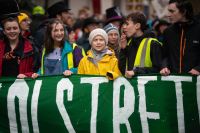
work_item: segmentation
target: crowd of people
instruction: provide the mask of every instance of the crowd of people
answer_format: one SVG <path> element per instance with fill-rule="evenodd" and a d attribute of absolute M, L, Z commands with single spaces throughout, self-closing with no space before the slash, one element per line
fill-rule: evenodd
<path fill-rule="evenodd" d="M 141 12 L 134 12 L 124 17 L 118 7 L 112 7 L 106 10 L 106 15 L 104 21 L 101 21 L 94 16 L 89 15 L 87 8 L 81 9 L 79 13 L 79 18 L 75 20 L 72 16 L 71 12 L 65 2 L 61 1 L 54 4 L 47 9 L 48 18 L 45 14 L 45 10 L 39 6 L 34 9 L 32 15 L 25 11 L 20 10 L 15 0 L 8 0 L 6 1 L 1 1 L 0 5 L 3 5 L 5 10 L 0 10 L 1 29 L 0 38 L 0 76 L 14 76 L 18 78 L 22 78 L 29 77 L 36 78 L 43 75 L 58 75 L 62 74 L 68 76 L 75 74 L 79 74 L 102 75 L 107 77 L 108 79 L 113 80 L 120 76 L 124 76 L 127 78 L 131 78 L 136 75 L 143 74 L 150 74 L 159 73 L 165 76 L 175 73 L 182 74 L 187 73 L 193 75 L 200 75 L 200 25 L 199 20 L 194 17 L 192 5 L 188 0 L 170 0 L 168 6 L 168 12 L 167 16 L 169 20 L 165 20 L 158 18 L 154 20 L 151 26 L 147 27 L 147 17 Z"/>

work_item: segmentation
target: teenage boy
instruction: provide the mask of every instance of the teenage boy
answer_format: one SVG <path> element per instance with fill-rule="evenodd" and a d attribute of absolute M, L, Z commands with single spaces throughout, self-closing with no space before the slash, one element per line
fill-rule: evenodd
<path fill-rule="evenodd" d="M 149 38 L 144 32 L 146 28 L 146 18 L 144 14 L 139 12 L 135 12 L 127 16 L 124 23 L 122 28 L 123 32 L 121 36 L 121 48 L 119 58 L 119 67 L 121 71 L 125 76 L 125 77 L 130 78 L 136 74 L 141 74 L 156 73 L 160 71 L 162 62 L 162 53 L 161 44 L 154 38 Z"/>

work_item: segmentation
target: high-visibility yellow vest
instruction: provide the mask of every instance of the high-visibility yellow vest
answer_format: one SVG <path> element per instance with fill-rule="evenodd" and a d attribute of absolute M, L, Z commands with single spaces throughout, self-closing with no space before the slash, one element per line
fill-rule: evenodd
<path fill-rule="evenodd" d="M 152 63 L 150 55 L 151 41 L 153 40 L 159 42 L 160 45 L 161 43 L 155 38 L 144 38 L 141 42 L 137 51 L 136 58 L 135 57 L 134 67 L 152 67 Z M 129 45 L 132 39 L 130 41 L 129 39 L 128 45 Z"/>
<path fill-rule="evenodd" d="M 45 74 L 44 73 L 44 56 L 46 51 L 45 47 L 42 52 L 41 67 L 41 75 Z"/>
<path fill-rule="evenodd" d="M 68 69 L 70 69 L 74 67 L 73 56 L 73 51 L 69 53 L 67 55 Z M 44 73 L 44 57 L 46 50 L 44 47 L 42 54 L 41 67 L 41 75 L 45 74 Z M 72 49 L 74 50 L 77 45 L 78 44 L 73 43 L 72 45 Z M 83 48 L 81 48 L 82 50 L 82 55 L 85 56 L 85 52 Z"/>

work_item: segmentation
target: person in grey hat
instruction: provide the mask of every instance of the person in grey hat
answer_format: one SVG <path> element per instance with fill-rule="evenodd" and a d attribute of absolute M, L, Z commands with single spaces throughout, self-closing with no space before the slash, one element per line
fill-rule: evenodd
<path fill-rule="evenodd" d="M 89 38 L 89 42 L 91 46 L 91 48 L 88 52 L 88 55 L 82 58 L 79 64 L 78 69 L 78 74 L 87 74 L 92 75 L 90 74 L 97 75 L 101 75 L 105 76 L 109 79 L 111 80 L 115 79 L 121 75 L 121 73 L 118 67 L 118 61 L 115 55 L 112 51 L 108 49 L 107 45 L 108 41 L 108 36 L 106 32 L 102 29 L 101 28 L 97 28 L 90 33 Z"/>
<path fill-rule="evenodd" d="M 116 27 L 111 23 L 110 23 L 104 27 L 104 29 L 108 35 L 108 47 L 115 52 L 116 57 L 118 58 L 120 49 L 119 47 L 119 43 L 120 37 L 118 28 Z"/>

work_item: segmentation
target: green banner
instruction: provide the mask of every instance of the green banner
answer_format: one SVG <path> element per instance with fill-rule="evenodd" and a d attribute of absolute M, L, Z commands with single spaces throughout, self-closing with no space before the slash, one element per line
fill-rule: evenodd
<path fill-rule="evenodd" d="M 140 76 L 129 79 L 121 77 L 113 81 L 110 81 L 104 77 L 87 76 L 79 75 L 74 75 L 70 77 L 54 76 L 37 78 L 36 80 L 30 79 L 0 78 L 0 133 L 84 133 L 166 133 L 200 133 L 200 76 L 198 77 L 184 75 L 158 76 Z"/>

